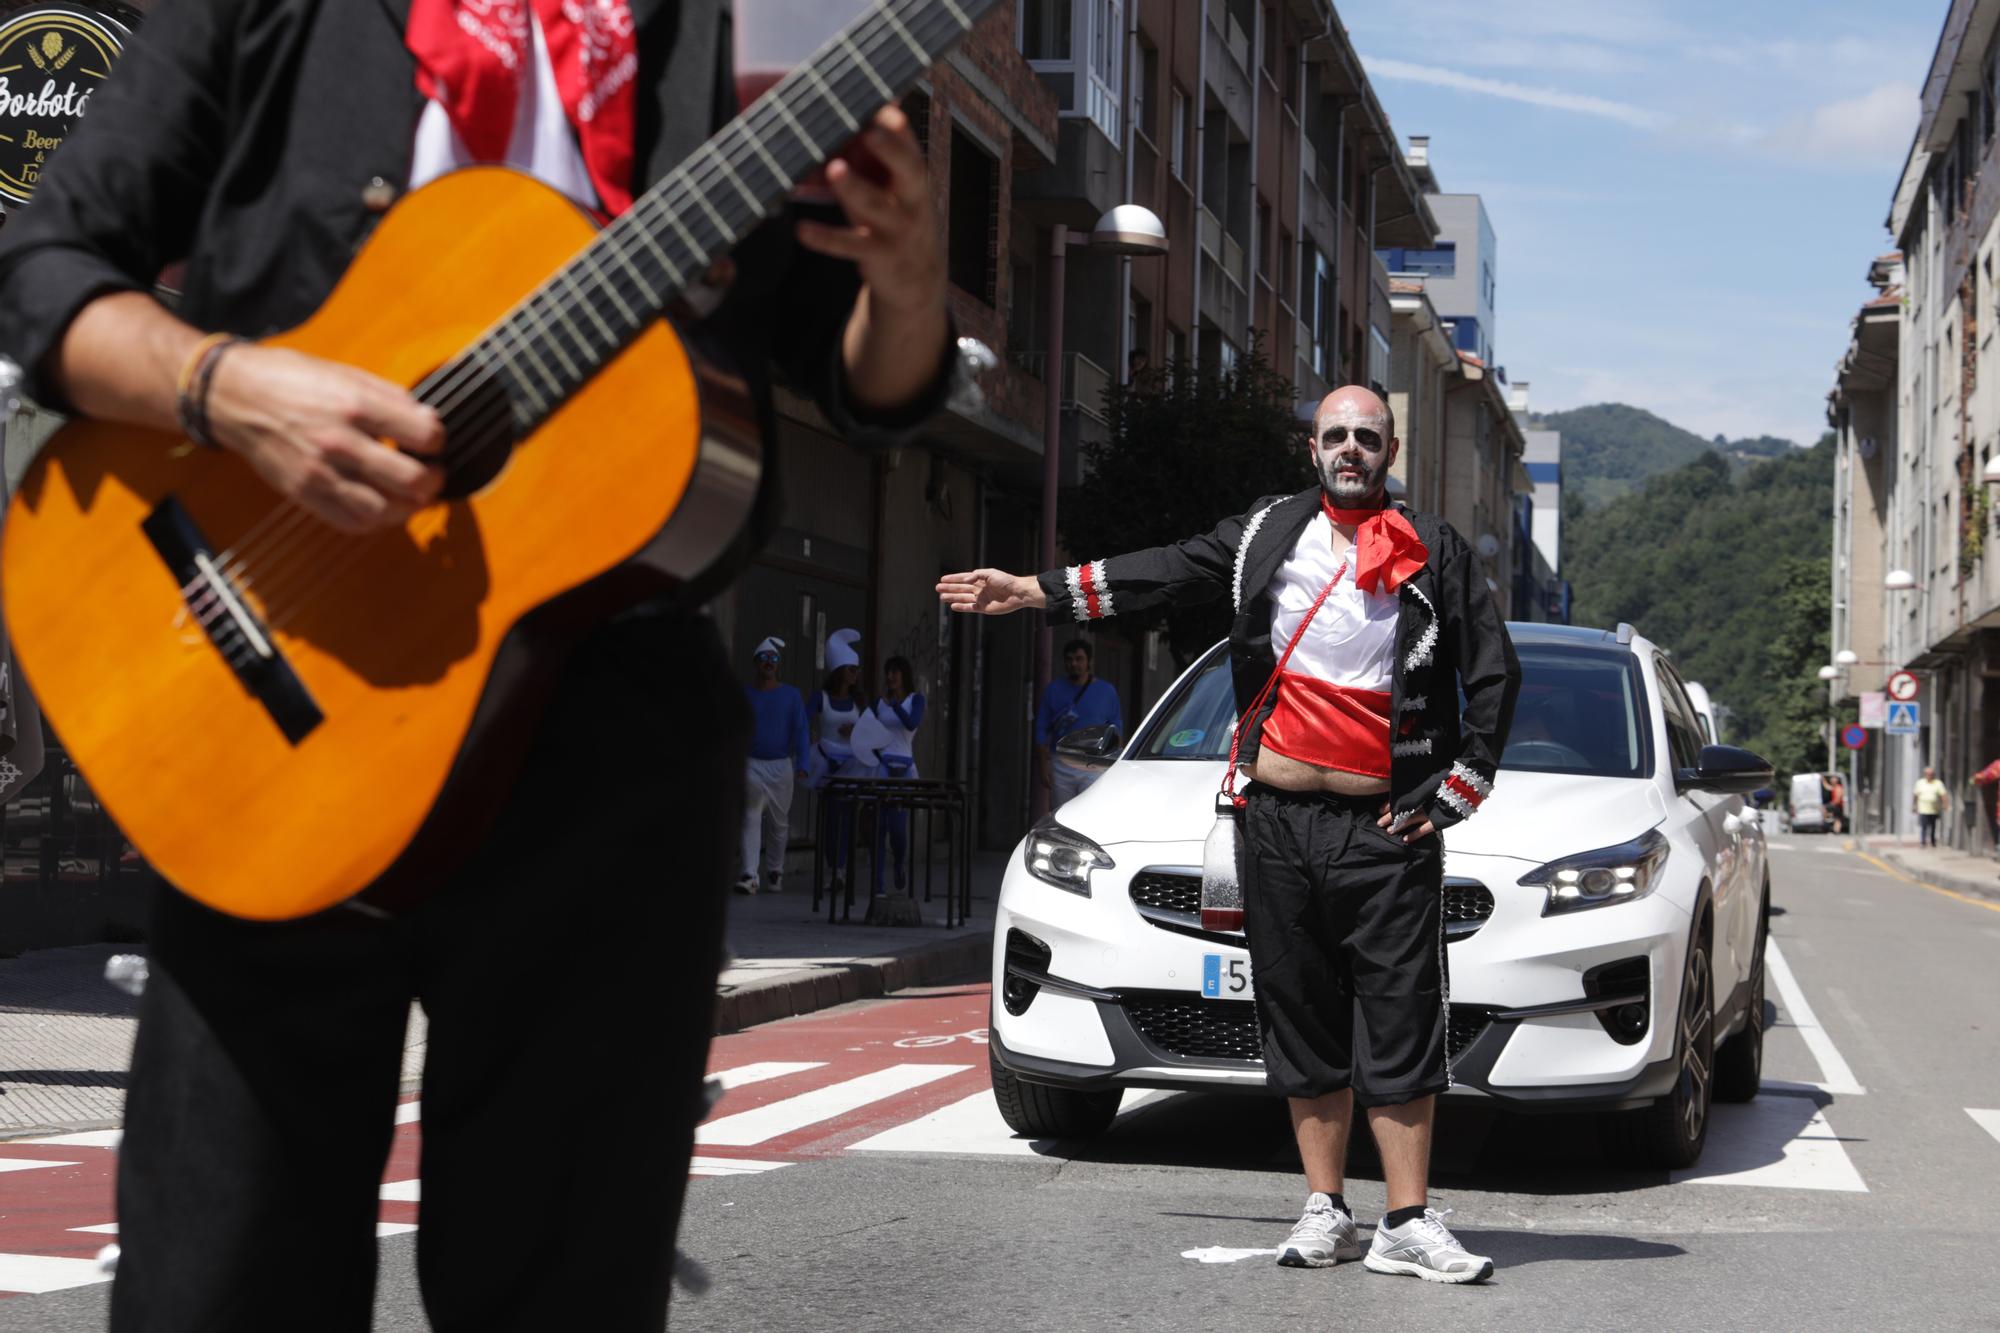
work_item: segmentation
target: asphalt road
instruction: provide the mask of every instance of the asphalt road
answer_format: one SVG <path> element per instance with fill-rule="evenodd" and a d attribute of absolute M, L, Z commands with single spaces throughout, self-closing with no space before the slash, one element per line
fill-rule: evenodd
<path fill-rule="evenodd" d="M 1774 934 L 1793 984 L 1774 974 L 1763 1096 L 1747 1107 L 1718 1107 L 1704 1162 L 1675 1178 L 1608 1166 L 1587 1120 L 1498 1116 L 1454 1106 L 1442 1115 L 1433 1194 L 1463 1239 L 1499 1264 L 1490 1284 L 1452 1288 L 1372 1274 L 1355 1264 L 1325 1271 L 1278 1269 L 1267 1254 L 1287 1233 L 1305 1194 L 1279 1105 L 1257 1099 L 1185 1093 L 1148 1099 L 1092 1144 L 1023 1144 L 995 1130 L 984 1091 L 983 987 L 972 985 L 851 1005 L 722 1039 L 713 1065 L 735 1081 L 698 1149 L 682 1243 L 713 1280 L 706 1294 L 676 1296 L 674 1327 L 700 1330 L 1213 1329 L 1341 1326 L 1578 1329 L 2000 1328 L 1989 1276 L 2000 1209 L 2000 908 L 1922 888 L 1822 839 L 1797 837 L 1774 851 Z M 99 1329 L 105 1287 L 0 1299 L 0 1329 Z M 378 1329 L 424 1329 L 412 1282 L 413 1235 L 386 1238 Z M 1350 1165 L 1349 1197 L 1366 1222 L 1384 1205 L 1379 1169 L 1363 1146 Z M 570 1141 L 591 1152 L 587 1086 L 529 1154 Z M 590 1328 L 590 1292 L 577 1292 L 577 1328 Z"/>

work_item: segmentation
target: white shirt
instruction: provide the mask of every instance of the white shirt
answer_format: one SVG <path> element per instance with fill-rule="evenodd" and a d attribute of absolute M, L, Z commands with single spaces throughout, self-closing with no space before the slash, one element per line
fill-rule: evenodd
<path fill-rule="evenodd" d="M 556 85 L 552 62 L 539 21 L 531 15 L 533 78 L 519 81 L 520 95 L 506 157 L 503 164 L 531 174 L 585 208 L 600 209 L 600 202 Z M 423 109 L 416 131 L 409 188 L 414 189 L 454 170 L 476 164 L 451 122 L 445 107 L 432 99 Z"/>
<path fill-rule="evenodd" d="M 1329 594 L 1285 668 L 1339 687 L 1387 693 L 1392 689 L 1400 599 L 1393 593 L 1364 593 L 1354 584 L 1352 547 L 1336 556 L 1332 546 L 1333 526 L 1323 510 L 1312 518 L 1268 586 L 1273 606 L 1271 634 L 1274 655 L 1280 655 L 1319 594 L 1343 563 L 1349 567 Z"/>

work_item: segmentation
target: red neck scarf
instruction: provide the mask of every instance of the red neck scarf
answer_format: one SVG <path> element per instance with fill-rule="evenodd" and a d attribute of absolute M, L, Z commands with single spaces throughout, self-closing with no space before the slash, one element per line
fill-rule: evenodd
<path fill-rule="evenodd" d="M 515 121 L 521 81 L 535 78 L 530 13 L 539 22 L 564 110 L 576 132 L 586 168 L 605 210 L 614 217 L 630 206 L 635 116 L 634 82 L 638 63 L 634 25 L 626 0 L 412 0 L 405 41 L 417 62 L 416 82 L 420 92 L 444 106 L 456 132 L 474 158 L 486 162 L 504 161 Z"/>
<path fill-rule="evenodd" d="M 1430 552 L 1407 519 L 1392 506 L 1379 509 L 1338 509 L 1322 492 L 1322 510 L 1335 525 L 1355 527 L 1355 584 L 1364 591 L 1393 593 L 1425 566 Z"/>

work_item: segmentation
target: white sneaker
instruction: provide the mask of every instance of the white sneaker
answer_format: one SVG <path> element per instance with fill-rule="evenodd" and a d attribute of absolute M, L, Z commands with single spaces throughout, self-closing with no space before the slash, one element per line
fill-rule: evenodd
<path fill-rule="evenodd" d="M 1370 1271 L 1414 1276 L 1432 1282 L 1466 1283 L 1484 1280 L 1492 1275 L 1494 1266 L 1490 1258 L 1470 1254 L 1443 1223 L 1453 1210 L 1436 1211 L 1427 1207 L 1423 1215 L 1395 1229 L 1388 1228 L 1385 1217 L 1377 1226 L 1364 1264 Z"/>
<path fill-rule="evenodd" d="M 1310 1195 L 1301 1218 L 1278 1253 L 1277 1262 L 1280 1266 L 1303 1267 L 1324 1267 L 1363 1257 L 1355 1221 L 1348 1211 L 1335 1208 L 1328 1194 L 1317 1192 Z"/>
<path fill-rule="evenodd" d="M 736 894 L 753 895 L 758 891 L 757 882 L 752 876 L 744 875 L 737 880 L 733 887 Z"/>

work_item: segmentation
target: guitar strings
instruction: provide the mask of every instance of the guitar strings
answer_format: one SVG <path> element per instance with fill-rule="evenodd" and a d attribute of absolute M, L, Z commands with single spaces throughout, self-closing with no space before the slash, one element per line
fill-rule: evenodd
<path fill-rule="evenodd" d="M 452 433 L 473 443 L 459 452 L 465 462 L 513 441 L 511 430 L 494 431 L 517 406 L 505 392 L 505 372 L 480 351 L 492 344 L 506 370 L 536 370 L 560 393 L 561 389 L 543 356 L 548 349 L 567 362 L 550 316 L 561 321 L 576 345 L 594 358 L 610 359 L 572 322 L 555 289 L 560 280 L 576 298 L 586 298 L 577 280 L 577 267 L 587 264 L 602 291 L 623 307 L 622 296 L 644 297 L 648 311 L 632 334 L 620 340 L 593 310 L 584 311 L 612 340 L 610 356 L 658 319 L 663 298 L 650 291 L 638 267 L 646 258 L 630 246 L 635 239 L 658 256 L 674 295 L 685 288 L 662 249 L 667 225 L 693 243 L 692 267 L 699 273 L 730 238 L 726 226 L 712 247 L 702 247 L 666 204 L 673 189 L 649 191 L 463 352 L 416 387 L 417 397 L 443 393 L 443 401 L 431 404 L 447 418 L 493 377 L 502 379 L 495 403 L 481 405 Z M 292 540 L 311 512 L 289 501 L 268 512 L 218 563 L 248 591 L 262 581 L 261 595 L 272 629 L 291 622 L 318 590 L 350 569 L 380 537 L 395 533 L 418 536 L 408 525 L 354 537 L 318 524 L 306 524 L 310 541 Z M 836 130 L 854 131 L 862 124 L 828 86 L 801 115 L 773 102 L 745 117 L 740 130 L 756 137 L 743 140 L 734 156 L 712 142 L 675 171 L 687 191 L 708 195 L 730 179 L 746 202 L 752 200 L 737 169 L 749 166 L 752 156 L 768 155 L 768 138 L 780 118 L 793 121 L 792 133 L 817 157 Z M 769 217 L 791 184 L 775 172 L 772 200 L 757 199 L 743 233 Z M 219 589 L 208 588 L 196 610 L 204 627 L 228 609 Z M 315 569 L 315 561 L 298 562 L 297 556 L 335 551 L 348 547 L 299 587 L 298 571 Z M 874 59 L 848 40 L 851 63 L 837 78 L 844 83 Z M 626 275 L 616 279 L 597 260 L 600 243 Z M 268 526 L 286 512 L 291 518 L 274 532 Z M 421 541 L 427 542 L 449 522 L 448 517 Z M 884 29 L 876 49 L 892 44 Z M 208 581 L 202 575 L 182 593 Z M 543 396 L 524 384 L 532 398 Z"/>

